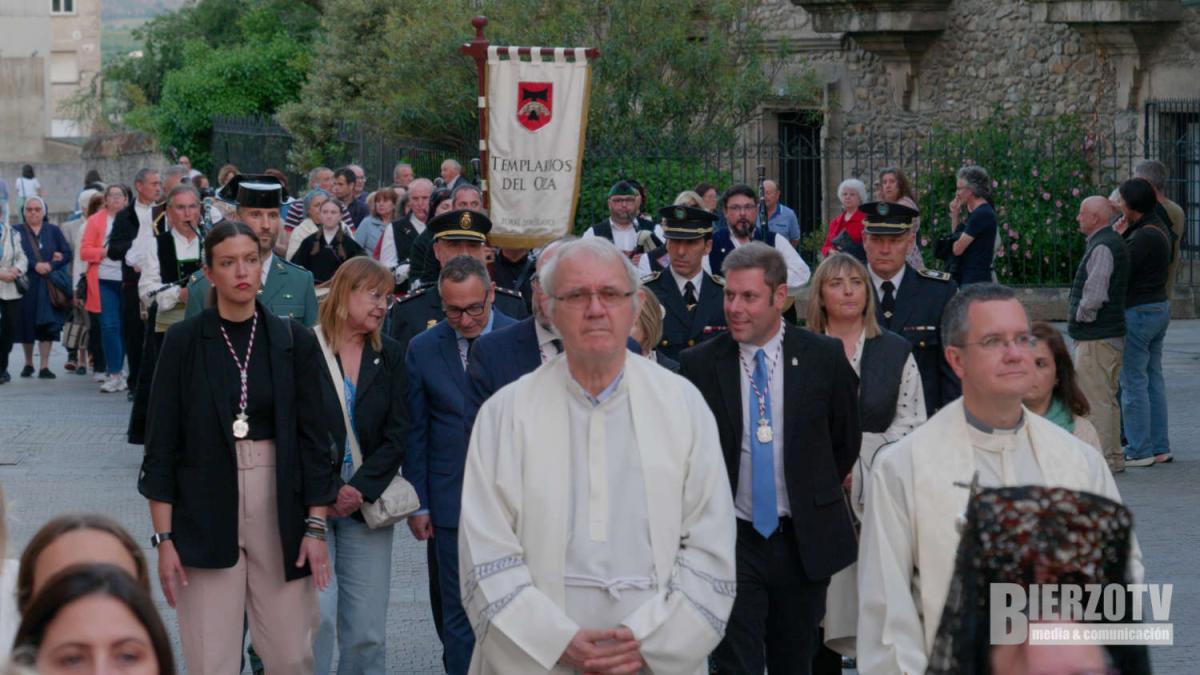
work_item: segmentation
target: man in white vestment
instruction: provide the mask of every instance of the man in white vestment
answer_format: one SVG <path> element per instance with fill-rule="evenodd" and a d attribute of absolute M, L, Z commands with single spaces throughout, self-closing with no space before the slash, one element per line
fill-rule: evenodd
<path fill-rule="evenodd" d="M 965 511 L 969 485 L 976 474 L 982 487 L 1041 485 L 1081 490 L 1121 500 L 1103 455 L 1051 422 L 1024 409 L 1020 400 L 1032 385 L 1035 338 L 1030 332 L 1028 317 L 1011 288 L 991 283 L 966 285 L 945 307 L 942 326 L 946 359 L 962 383 L 962 397 L 942 408 L 935 416 L 904 439 L 880 451 L 866 489 L 858 565 L 859 603 L 857 666 L 861 675 L 924 673 L 951 581 L 959 537 L 956 522 Z M 1142 579 L 1141 554 L 1135 540 L 1129 567 L 1133 583 Z"/>
<path fill-rule="evenodd" d="M 462 599 L 477 638 L 470 673 L 705 673 L 708 653 L 720 642 L 734 599 L 735 516 L 714 418 L 694 385 L 626 349 L 626 340 L 638 311 L 638 276 L 630 260 L 609 241 L 596 237 L 566 243 L 539 274 L 551 320 L 562 338 L 564 353 L 500 390 L 482 405 L 473 429 L 465 472 L 459 538 Z"/>

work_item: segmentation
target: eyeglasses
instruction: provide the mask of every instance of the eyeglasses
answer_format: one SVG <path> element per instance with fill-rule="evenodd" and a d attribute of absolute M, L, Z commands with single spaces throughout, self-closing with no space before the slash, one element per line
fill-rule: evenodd
<path fill-rule="evenodd" d="M 977 346 L 985 351 L 992 352 L 1000 352 L 1006 350 L 1010 345 L 1014 345 L 1019 349 L 1025 351 L 1032 351 L 1038 345 L 1038 338 L 1031 334 L 1026 333 L 1017 335 L 1010 339 L 997 335 L 991 335 L 985 336 L 981 341 L 970 343 L 964 343 L 960 346 L 964 347 L 971 346 Z"/>
<path fill-rule="evenodd" d="M 593 297 L 598 297 L 603 305 L 607 307 L 614 307 L 624 300 L 629 298 L 633 295 L 633 291 L 624 291 L 611 287 L 606 287 L 596 290 L 576 289 L 559 296 L 554 296 L 556 300 L 561 302 L 573 309 L 581 309 L 590 306 Z"/>
<path fill-rule="evenodd" d="M 757 210 L 758 206 L 754 204 L 746 204 L 744 205 L 729 205 L 725 208 L 729 211 L 734 212 L 752 212 Z"/>
<path fill-rule="evenodd" d="M 443 305 L 442 309 L 448 318 L 457 320 L 464 315 L 475 317 L 482 315 L 486 308 L 485 303 L 477 303 L 464 308 L 455 307 Z"/>
<path fill-rule="evenodd" d="M 375 289 L 366 290 L 366 293 L 373 304 L 378 305 L 382 304 L 389 311 L 395 302 L 395 294 L 383 292 Z"/>

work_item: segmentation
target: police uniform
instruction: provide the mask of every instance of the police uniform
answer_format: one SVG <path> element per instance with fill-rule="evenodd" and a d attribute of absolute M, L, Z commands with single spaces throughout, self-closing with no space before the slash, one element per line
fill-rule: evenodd
<path fill-rule="evenodd" d="M 317 323 L 317 301 L 312 274 L 303 268 L 273 254 L 267 262 L 268 268 L 266 279 L 259 291 L 259 299 L 271 312 L 281 317 L 293 318 L 311 327 Z M 275 177 L 263 175 L 257 176 L 238 176 L 232 178 L 221 190 L 222 198 L 236 202 L 239 208 L 279 208 L 286 195 L 286 190 Z M 209 282 L 201 271 L 192 275 L 188 285 L 189 297 L 186 312 L 187 317 L 195 316 L 203 310 L 210 290 Z"/>
<path fill-rule="evenodd" d="M 643 285 L 655 294 L 664 310 L 662 337 L 655 351 L 671 360 L 676 360 L 680 351 L 704 341 L 727 329 L 723 308 L 724 282 L 721 277 L 710 275 L 701 268 L 698 272 L 699 287 L 695 289 L 695 283 L 678 276 L 671 267 L 643 278 Z M 665 238 L 681 240 L 711 239 L 716 216 L 702 209 L 682 206 L 670 206 L 660 210 L 659 214 Z M 687 282 L 694 286 L 688 293 Z"/>
<path fill-rule="evenodd" d="M 445 318 L 438 284 L 434 283 L 411 293 L 396 303 L 389 314 L 387 332 L 406 349 L 409 342 L 414 336 L 436 325 Z M 465 240 L 486 243 L 486 236 L 491 228 L 491 221 L 483 214 L 468 210 L 456 210 L 439 215 L 427 225 L 434 241 L 443 240 Z M 529 313 L 521 294 L 514 290 L 497 287 L 494 294 L 493 306 L 507 316 L 518 320 L 527 317 Z"/>
<path fill-rule="evenodd" d="M 917 270 L 906 263 L 897 283 L 883 279 L 870 269 L 875 297 L 876 318 L 881 327 L 902 335 L 911 343 L 915 360 L 921 375 L 927 412 L 930 417 L 939 409 L 961 395 L 961 383 L 945 360 L 940 332 L 942 315 L 945 306 L 958 290 L 948 273 L 929 269 Z M 907 233 L 918 212 L 901 204 L 882 202 L 871 202 L 860 207 L 866 214 L 863 233 L 871 235 L 899 235 Z M 890 298 L 887 287 L 880 289 L 886 283 L 891 283 Z"/>

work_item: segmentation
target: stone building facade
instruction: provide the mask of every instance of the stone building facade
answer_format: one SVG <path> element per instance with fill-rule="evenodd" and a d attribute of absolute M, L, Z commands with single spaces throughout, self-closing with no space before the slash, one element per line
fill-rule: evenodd
<path fill-rule="evenodd" d="M 758 127 L 747 132 L 770 144 L 799 136 L 808 149 L 825 157 L 820 183 L 826 205 L 816 217 L 825 219 L 837 212 L 836 201 L 828 198 L 845 173 L 871 173 L 871 162 L 831 167 L 833 156 L 856 152 L 880 138 L 924 135 L 934 124 L 949 129 L 969 129 L 997 111 L 1028 116 L 1031 125 L 1066 114 L 1077 116 L 1091 135 L 1135 145 L 1139 155 L 1157 156 L 1164 147 L 1200 149 L 1200 3 L 1177 0 L 765 0 L 760 10 L 769 29 L 769 46 L 784 45 L 790 54 L 788 73 L 811 69 L 820 85 L 820 94 L 806 106 L 766 106 Z M 1190 221 L 1200 231 L 1200 157 L 1163 150 L 1174 173 L 1176 196 L 1188 201 Z M 788 168 L 776 165 L 767 172 L 788 174 Z M 793 184 L 793 199 L 803 199 Z"/>

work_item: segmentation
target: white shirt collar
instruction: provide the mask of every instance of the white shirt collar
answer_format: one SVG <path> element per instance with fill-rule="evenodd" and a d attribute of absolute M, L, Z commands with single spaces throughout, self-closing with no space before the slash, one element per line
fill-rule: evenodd
<path fill-rule="evenodd" d="M 557 339 L 560 339 L 556 333 L 546 328 L 535 318 L 534 320 L 535 332 L 538 345 L 540 347 Z"/>
<path fill-rule="evenodd" d="M 739 343 L 739 350 L 743 358 L 747 359 L 749 363 L 753 363 L 755 354 L 760 348 L 764 351 L 769 361 L 778 358 L 782 358 L 782 341 L 785 328 L 781 317 L 779 328 L 774 336 L 761 346 L 750 343 Z"/>
<path fill-rule="evenodd" d="M 426 223 L 420 220 L 414 216 L 410 218 L 410 223 L 417 232 L 419 234 L 423 234 L 426 228 Z"/>
<path fill-rule="evenodd" d="M 876 290 L 878 295 L 882 298 L 883 292 L 882 285 L 884 281 L 892 281 L 894 288 L 894 292 L 898 290 L 901 284 L 903 278 L 906 272 L 907 265 L 902 265 L 897 273 L 889 279 L 882 278 L 877 274 L 868 266 L 869 275 Z"/>
<path fill-rule="evenodd" d="M 636 219 L 632 222 L 627 225 L 623 225 L 615 223 L 610 216 L 609 222 L 611 227 L 615 230 L 619 230 L 626 231 L 634 228 L 635 222 L 636 224 Z"/>
<path fill-rule="evenodd" d="M 265 287 L 267 279 L 271 269 L 271 265 L 273 261 L 273 253 L 269 253 L 263 260 L 261 276 L 261 287 Z"/>
<path fill-rule="evenodd" d="M 699 269 L 693 277 L 689 278 L 685 278 L 681 276 L 671 266 L 670 270 L 682 296 L 685 292 L 685 286 L 687 282 L 691 281 L 694 286 L 696 296 L 699 297 L 703 275 L 704 273 L 703 268 Z"/>

